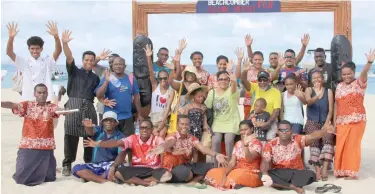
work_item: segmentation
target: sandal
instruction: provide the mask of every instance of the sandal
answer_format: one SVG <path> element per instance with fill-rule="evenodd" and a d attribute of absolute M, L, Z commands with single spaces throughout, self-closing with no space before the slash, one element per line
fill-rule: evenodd
<path fill-rule="evenodd" d="M 194 188 L 201 189 L 206 189 L 207 187 L 207 185 L 198 183 L 197 183 L 193 185 L 186 185 L 184 186 Z"/>
<path fill-rule="evenodd" d="M 321 187 L 317 187 L 315 191 L 315 193 L 324 193 L 329 191 L 330 192 L 337 193 L 341 191 L 341 187 L 339 186 L 338 186 L 331 184 L 326 184 Z"/>
<path fill-rule="evenodd" d="M 328 181 L 328 176 L 326 177 L 322 177 L 322 179 L 320 180 L 324 181 Z"/>

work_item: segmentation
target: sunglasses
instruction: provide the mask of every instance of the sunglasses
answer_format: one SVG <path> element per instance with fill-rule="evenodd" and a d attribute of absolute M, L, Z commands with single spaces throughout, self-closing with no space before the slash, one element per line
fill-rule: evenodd
<path fill-rule="evenodd" d="M 294 59 L 294 57 L 292 56 L 286 56 L 283 58 L 288 59 Z"/>
<path fill-rule="evenodd" d="M 218 81 L 229 81 L 231 79 L 227 78 L 218 78 Z"/>
<path fill-rule="evenodd" d="M 279 131 L 282 132 L 288 132 L 292 130 L 289 128 L 279 128 Z"/>
<path fill-rule="evenodd" d="M 160 81 L 165 80 L 165 81 L 169 78 L 165 77 L 159 77 L 158 80 Z"/>
<path fill-rule="evenodd" d="M 258 83 L 267 83 L 269 81 L 266 79 L 260 79 L 259 78 Z"/>

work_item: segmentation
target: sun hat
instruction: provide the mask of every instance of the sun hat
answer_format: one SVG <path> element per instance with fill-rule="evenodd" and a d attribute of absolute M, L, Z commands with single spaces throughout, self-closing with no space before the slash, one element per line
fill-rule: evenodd
<path fill-rule="evenodd" d="M 195 91 L 199 89 L 202 89 L 203 92 L 205 92 L 209 91 L 209 88 L 207 86 L 203 86 L 197 83 L 191 83 L 188 87 L 187 89 L 188 91 L 186 95 L 185 94 L 185 99 L 187 100 L 191 100 L 193 96 L 191 94 Z"/>
<path fill-rule="evenodd" d="M 201 79 L 200 78 L 198 73 L 196 67 L 192 65 L 188 65 L 188 67 L 187 65 L 182 73 L 183 80 L 185 77 L 186 72 L 194 73 L 196 76 L 197 80 Z"/>
<path fill-rule="evenodd" d="M 120 122 L 117 120 L 117 114 L 115 112 L 111 111 L 108 111 L 103 114 L 103 119 L 101 121 L 102 123 L 105 119 L 109 119 L 108 118 L 116 120 L 116 122 Z"/>

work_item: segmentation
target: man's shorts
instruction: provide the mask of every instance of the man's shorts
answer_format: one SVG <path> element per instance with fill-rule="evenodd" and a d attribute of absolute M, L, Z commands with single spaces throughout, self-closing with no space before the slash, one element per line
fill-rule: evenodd
<path fill-rule="evenodd" d="M 100 176 L 102 176 L 104 172 L 105 173 L 105 177 L 103 178 L 107 178 L 108 177 L 108 173 L 111 165 L 112 165 L 113 161 L 109 162 L 93 163 L 82 164 L 78 164 L 73 167 L 72 172 L 72 173 L 75 177 L 80 178 L 78 174 L 77 176 L 77 172 L 83 170 L 89 170 L 95 174 L 95 175 Z"/>

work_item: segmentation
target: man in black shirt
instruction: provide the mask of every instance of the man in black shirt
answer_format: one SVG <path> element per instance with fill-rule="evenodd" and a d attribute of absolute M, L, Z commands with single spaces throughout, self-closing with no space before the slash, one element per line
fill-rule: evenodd
<path fill-rule="evenodd" d="M 331 64 L 327 63 L 326 64 L 326 59 L 325 50 L 322 48 L 317 48 L 314 52 L 315 67 L 309 70 L 308 74 L 309 78 L 309 86 L 312 87 L 311 78 L 314 71 L 321 71 L 323 75 L 324 79 L 324 87 L 332 89 L 332 91 L 335 91 L 336 85 L 336 73 L 333 68 Z"/>
<path fill-rule="evenodd" d="M 63 50 L 66 57 L 66 65 L 68 76 L 67 92 L 69 99 L 65 105 L 65 108 L 70 109 L 79 109 L 79 111 L 66 116 L 64 126 L 65 131 L 64 142 L 64 151 L 63 170 L 62 174 L 65 176 L 71 176 L 71 163 L 75 162 L 79 138 L 80 137 L 87 138 L 88 134 L 86 133 L 82 124 L 82 119 L 91 119 L 93 123 L 97 123 L 97 117 L 94 105 L 93 104 L 95 95 L 94 91 L 100 81 L 98 76 L 91 71 L 95 63 L 95 53 L 91 51 L 84 52 L 82 59 L 83 67 L 79 69 L 76 65 L 71 51 L 67 43 L 73 39 L 70 37 L 71 31 L 67 30 L 64 31 L 62 36 Z M 91 162 L 92 148 L 84 148 L 84 160 L 86 163 Z"/>

